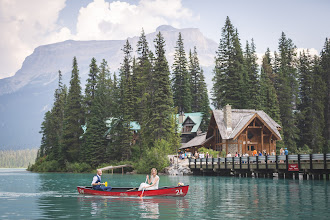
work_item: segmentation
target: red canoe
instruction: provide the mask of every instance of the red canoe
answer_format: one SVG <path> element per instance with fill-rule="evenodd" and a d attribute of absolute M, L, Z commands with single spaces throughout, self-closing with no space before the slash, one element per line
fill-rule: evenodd
<path fill-rule="evenodd" d="M 98 195 L 105 196 L 133 196 L 131 197 L 137 196 L 141 196 L 142 192 L 143 191 L 138 191 L 137 188 L 118 187 L 114 187 L 111 191 L 105 191 L 93 190 L 92 187 L 88 186 L 78 186 L 77 188 L 79 193 L 82 194 Z M 189 185 L 184 185 L 186 186 L 168 187 L 162 187 L 156 190 L 145 190 L 143 193 L 143 197 L 148 196 L 169 196 L 182 197 L 186 195 L 188 191 L 189 187 Z"/>

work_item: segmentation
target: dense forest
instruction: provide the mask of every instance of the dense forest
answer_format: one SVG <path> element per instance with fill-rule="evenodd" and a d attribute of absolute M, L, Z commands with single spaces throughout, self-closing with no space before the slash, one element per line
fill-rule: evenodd
<path fill-rule="evenodd" d="M 36 158 L 38 149 L 25 149 L 23 150 L 0 150 L 0 167 L 3 168 L 26 168 L 30 165 L 34 163 Z"/>
<path fill-rule="evenodd" d="M 137 57 L 132 57 L 133 49 L 127 40 L 122 50 L 124 55 L 118 76 L 110 71 L 107 63 L 104 59 L 98 66 L 95 59 L 91 59 L 89 75 L 84 91 L 82 95 L 77 59 L 73 59 L 72 73 L 69 88 L 62 84 L 60 70 L 58 86 L 55 92 L 53 108 L 45 114 L 41 129 L 42 138 L 36 161 L 29 169 L 36 171 L 86 171 L 102 165 L 123 162 L 133 163 L 138 172 L 147 172 L 150 167 L 164 168 L 168 163 L 166 155 L 175 152 L 180 145 L 180 134 L 177 130 L 177 121 L 175 115 L 180 112 L 203 112 L 202 130 L 206 131 L 211 111 L 203 70 L 200 66 L 198 58 L 198 48 L 191 48 L 188 56 L 185 52 L 183 37 L 179 34 L 175 49 L 174 62 L 170 68 L 165 56 L 165 41 L 160 31 L 154 40 L 155 51 L 150 50 L 143 29 L 137 44 Z M 218 49 L 215 53 L 215 62 L 211 102 L 215 109 L 220 109 L 227 104 L 239 109 L 256 109 L 264 111 L 282 126 L 281 134 L 283 140 L 278 143 L 278 147 L 287 147 L 290 152 L 329 152 L 330 144 L 330 89 L 330 40 L 326 39 L 320 56 L 311 56 L 308 50 L 298 54 L 294 42 L 283 33 L 280 34 L 277 51 L 272 54 L 268 48 L 263 56 L 261 66 L 257 64 L 256 45 L 253 39 L 246 42 L 243 49 L 238 32 L 227 16 L 222 32 Z M 131 130 L 132 122 L 136 122 L 141 126 L 137 133 Z M 111 122 L 110 127 L 105 121 Z"/>

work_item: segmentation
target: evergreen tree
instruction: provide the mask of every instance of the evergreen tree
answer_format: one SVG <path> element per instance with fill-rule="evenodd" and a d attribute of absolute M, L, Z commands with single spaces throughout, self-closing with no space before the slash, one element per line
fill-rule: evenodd
<path fill-rule="evenodd" d="M 326 84 L 326 90 L 325 94 L 326 94 L 324 101 L 325 108 L 324 111 L 325 123 L 324 136 L 326 140 L 326 144 L 324 148 L 324 152 L 330 152 L 330 39 L 326 38 L 325 42 L 324 47 L 321 53 L 321 58 L 322 76 L 322 80 L 327 83 Z"/>
<path fill-rule="evenodd" d="M 134 107 L 133 98 L 132 75 L 132 55 L 131 57 L 132 48 L 127 39 L 123 49 L 124 55 L 124 59 L 120 69 L 120 80 L 121 100 L 120 104 L 122 111 L 121 124 L 120 128 L 122 128 L 121 133 L 119 133 L 120 142 L 122 154 L 122 160 L 126 160 L 130 159 L 131 155 L 132 135 L 130 128 L 130 124 L 133 119 Z"/>
<path fill-rule="evenodd" d="M 179 111 L 187 112 L 191 112 L 191 104 L 192 100 L 190 88 L 191 88 L 190 83 L 190 78 L 189 73 L 187 69 L 187 62 L 182 36 L 180 32 L 179 35 L 178 39 L 176 43 L 174 58 L 174 62 L 172 68 L 172 75 L 173 73 L 172 82 L 172 86 L 174 106 L 177 107 Z"/>
<path fill-rule="evenodd" d="M 247 40 L 244 56 L 245 69 L 244 82 L 243 82 L 245 90 L 246 91 L 244 96 L 241 97 L 245 100 L 241 103 L 243 108 L 252 109 L 260 109 L 260 101 L 259 96 L 260 98 L 259 90 L 260 92 L 260 87 L 258 73 L 259 72 L 258 68 L 256 50 L 254 42 L 253 38 L 250 46 Z"/>
<path fill-rule="evenodd" d="M 273 70 L 271 62 L 271 57 L 270 52 L 268 47 L 267 50 L 264 56 L 263 57 L 261 68 L 260 79 L 260 92 L 259 90 L 260 98 L 260 109 L 267 113 L 270 117 L 280 124 L 280 114 L 279 105 L 276 92 L 273 81 L 272 82 L 273 76 Z"/>
<path fill-rule="evenodd" d="M 173 104 L 173 100 L 170 81 L 170 73 L 168 63 L 165 54 L 165 41 L 161 33 L 159 32 L 156 37 L 154 41 L 155 45 L 155 54 L 156 54 L 154 66 L 153 86 L 153 99 L 151 116 L 151 120 L 148 126 L 152 132 L 151 134 L 154 141 L 165 137 L 170 130 L 172 108 Z"/>
<path fill-rule="evenodd" d="M 209 100 L 207 87 L 205 82 L 205 78 L 203 73 L 203 69 L 201 69 L 200 79 L 199 84 L 199 88 L 201 96 L 201 104 L 200 109 L 199 111 L 203 113 L 203 115 L 201 125 L 201 130 L 204 132 L 206 132 L 208 128 L 211 115 L 211 112 Z"/>
<path fill-rule="evenodd" d="M 85 90 L 85 91 L 84 103 L 86 111 L 85 117 L 86 115 L 86 120 L 88 121 L 89 114 L 91 110 L 92 103 L 95 97 L 95 93 L 97 82 L 97 78 L 99 70 L 98 65 L 97 67 L 96 59 L 94 58 L 92 58 L 90 66 L 90 68 L 86 85 Z"/>
<path fill-rule="evenodd" d="M 304 50 L 303 53 L 300 53 L 298 66 L 298 70 L 300 81 L 300 87 L 299 94 L 301 102 L 298 106 L 299 112 L 300 110 L 298 127 L 300 131 L 300 146 L 303 146 L 305 144 L 310 147 L 312 147 L 311 144 L 313 137 L 312 125 L 313 121 L 312 119 L 313 115 L 313 100 L 312 96 L 313 82 L 313 76 L 311 62 L 312 64 L 312 58 L 307 51 L 307 55 Z"/>
<path fill-rule="evenodd" d="M 133 71 L 133 82 L 134 102 L 136 107 L 134 113 L 134 120 L 138 122 L 140 125 L 139 137 L 140 139 L 139 143 L 140 147 L 140 156 L 142 151 L 152 144 L 151 132 L 150 128 L 148 124 L 151 120 L 151 116 L 153 97 L 153 92 L 154 88 L 152 84 L 153 76 L 153 69 L 152 62 L 153 56 L 149 48 L 143 29 L 141 35 L 137 44 L 137 52 L 138 56 L 134 64 Z"/>
<path fill-rule="evenodd" d="M 82 107 L 82 99 L 80 82 L 78 66 L 76 58 L 74 56 L 71 78 L 70 82 L 70 86 L 67 98 L 67 103 L 65 107 L 64 117 L 63 134 L 62 155 L 63 155 L 62 162 L 68 161 L 69 162 L 75 162 L 79 160 L 80 142 L 80 138 L 83 132 L 81 126 L 85 123 L 84 118 L 84 110 Z"/>
<path fill-rule="evenodd" d="M 212 101 L 215 108 L 219 109 L 227 104 L 231 104 L 235 108 L 241 108 L 244 102 L 245 95 L 246 93 L 243 82 L 243 77 L 245 73 L 243 55 L 237 31 L 232 24 L 228 16 L 226 19 L 225 25 L 222 29 L 222 35 L 216 55 L 214 74 L 213 81 L 212 95 L 213 95 Z"/>
<path fill-rule="evenodd" d="M 38 132 L 42 134 L 41 144 L 40 147 L 38 151 L 37 159 L 35 160 L 39 160 L 38 159 L 48 155 L 48 154 L 51 149 L 50 136 L 52 135 L 51 120 L 51 112 L 49 111 L 48 110 L 45 114 L 44 119 L 41 126 L 41 130 L 42 131 Z"/>
<path fill-rule="evenodd" d="M 112 112 L 115 112 L 114 105 L 114 93 L 113 95 L 114 88 L 113 81 L 111 77 L 110 70 L 107 61 L 104 59 L 103 59 L 99 67 L 99 74 L 97 78 L 97 83 L 100 87 L 101 85 L 105 87 L 105 89 L 104 93 L 106 98 L 103 105 L 104 110 L 106 117 L 114 116 L 113 115 L 114 113 Z"/>
<path fill-rule="evenodd" d="M 95 90 L 94 97 L 93 101 L 90 107 L 90 117 L 86 132 L 84 135 L 84 142 L 83 147 L 84 151 L 82 157 L 82 162 L 86 162 L 94 167 L 96 167 L 102 163 L 107 162 L 106 157 L 106 140 L 105 133 L 107 129 L 105 122 L 107 117 L 104 105 L 107 99 L 106 94 L 106 84 L 101 82 L 105 80 L 102 78 L 98 78 Z"/>
<path fill-rule="evenodd" d="M 66 103 L 67 93 L 67 89 L 65 85 L 63 85 L 62 80 L 62 75 L 60 70 L 59 72 L 59 76 L 58 87 L 55 91 L 54 98 L 54 102 L 53 107 L 51 111 L 51 120 L 53 136 L 53 139 L 51 140 L 52 144 L 52 151 L 50 155 L 49 156 L 49 160 L 57 160 L 60 156 L 60 147 L 62 143 L 63 122 L 64 120 L 64 110 Z"/>
<path fill-rule="evenodd" d="M 284 140 L 285 145 L 291 152 L 295 152 L 297 148 L 296 143 L 298 139 L 298 135 L 297 120 L 294 112 L 298 103 L 298 92 L 297 71 L 295 66 L 296 56 L 295 50 L 296 48 L 291 39 L 287 38 L 283 32 L 279 41 L 279 54 L 275 56 L 275 71 L 276 75 L 275 86 L 280 108 L 280 115 L 282 124 Z"/>
<path fill-rule="evenodd" d="M 193 54 L 190 50 L 189 57 L 189 74 L 191 78 L 190 81 L 192 95 L 192 102 L 191 109 L 192 107 L 192 112 L 201 112 L 203 113 L 203 117 L 201 125 L 202 132 L 207 130 L 210 116 L 210 111 L 208 95 L 207 87 L 205 82 L 205 78 L 203 72 L 203 71 L 200 67 L 196 48 L 195 46 Z"/>

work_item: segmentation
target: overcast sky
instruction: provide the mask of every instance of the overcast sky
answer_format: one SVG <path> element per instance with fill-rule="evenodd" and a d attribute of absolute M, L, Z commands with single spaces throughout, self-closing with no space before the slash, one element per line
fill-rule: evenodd
<path fill-rule="evenodd" d="M 298 48 L 310 49 L 312 53 L 319 53 L 323 46 L 326 38 L 330 38 L 330 0 L 278 0 L 274 1 L 266 0 L 139 0 L 121 0 L 117 1 L 101 0 L 0 0 L 0 79 L 14 75 L 16 71 L 20 69 L 25 57 L 31 54 L 35 48 L 41 45 L 58 42 L 70 39 L 77 40 L 105 40 L 122 39 L 139 35 L 143 26 L 146 33 L 154 32 L 157 27 L 164 24 L 168 24 L 178 28 L 185 28 L 192 27 L 199 28 L 204 35 L 214 40 L 218 43 L 221 35 L 221 29 L 224 25 L 226 16 L 229 16 L 233 24 L 238 30 L 244 48 L 246 40 L 254 39 L 259 54 L 264 53 L 268 46 L 272 51 L 277 50 L 278 40 L 282 31 L 291 39 Z"/>

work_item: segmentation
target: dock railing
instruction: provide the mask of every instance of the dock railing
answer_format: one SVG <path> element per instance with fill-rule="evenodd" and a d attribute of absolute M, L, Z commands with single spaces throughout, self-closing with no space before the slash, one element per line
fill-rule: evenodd
<path fill-rule="evenodd" d="M 307 175 L 322 174 L 327 174 L 326 178 L 329 179 L 330 168 L 330 153 L 325 154 L 308 154 L 286 155 L 278 155 L 256 156 L 250 156 L 218 158 L 207 158 L 199 159 L 189 158 L 189 168 L 194 172 L 207 172 L 224 173 L 225 170 L 228 175 L 229 170 L 231 174 L 244 173 L 278 173 L 280 174 L 285 173 L 289 174 L 296 173 L 303 173 Z"/>

